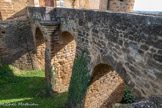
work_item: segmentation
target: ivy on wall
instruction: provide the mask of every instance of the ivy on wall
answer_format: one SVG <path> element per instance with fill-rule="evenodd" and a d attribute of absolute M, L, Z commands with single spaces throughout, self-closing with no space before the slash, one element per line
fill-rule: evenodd
<path fill-rule="evenodd" d="M 72 73 L 72 74 L 69 90 L 68 100 L 68 104 L 69 104 L 71 108 L 80 108 L 83 102 L 83 100 L 86 94 L 88 86 L 89 86 L 90 79 L 90 75 L 88 75 L 89 70 L 88 69 L 87 64 L 88 66 L 88 60 L 86 58 L 86 54 L 84 53 L 80 56 L 76 56 L 76 57 L 73 68 Z"/>

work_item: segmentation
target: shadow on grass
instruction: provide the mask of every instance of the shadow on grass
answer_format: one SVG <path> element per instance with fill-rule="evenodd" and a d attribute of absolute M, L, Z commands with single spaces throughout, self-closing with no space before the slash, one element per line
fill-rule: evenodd
<path fill-rule="evenodd" d="M 31 71 L 25 72 L 18 74 L 14 74 L 13 71 L 9 65 L 2 65 L 4 66 L 0 66 L 0 108 L 1 106 L 5 107 L 5 105 L 11 105 L 10 107 L 22 108 L 23 107 L 27 106 L 31 108 L 32 106 L 33 105 L 37 105 L 34 107 L 43 108 L 64 108 L 67 98 L 67 93 L 57 94 L 56 93 L 53 97 L 49 97 L 46 93 L 44 89 L 45 83 L 45 75 L 44 71 Z M 6 104 L 3 103 L 8 103 Z M 15 105 L 17 106 L 14 106 Z"/>

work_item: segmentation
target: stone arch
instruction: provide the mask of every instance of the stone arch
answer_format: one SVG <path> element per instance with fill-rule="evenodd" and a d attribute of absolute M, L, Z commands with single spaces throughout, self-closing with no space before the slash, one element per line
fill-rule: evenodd
<path fill-rule="evenodd" d="M 37 29 L 40 29 L 40 31 L 43 35 L 44 39 L 45 38 L 45 34 L 47 34 L 47 30 L 44 28 L 45 27 L 41 25 L 39 21 L 35 21 L 34 25 L 33 23 L 32 26 L 32 32 L 35 37 L 35 34 L 37 33 L 35 33 Z"/>
<path fill-rule="evenodd" d="M 141 93 L 140 93 L 138 88 L 136 86 L 137 84 L 135 82 L 134 77 L 136 77 L 134 74 L 132 78 L 132 76 L 131 73 L 126 66 L 130 64 L 128 63 L 124 63 L 120 61 L 116 61 L 111 55 L 106 55 L 102 56 L 102 55 L 98 57 L 97 56 L 97 61 L 99 61 L 98 64 L 99 62 L 104 64 L 108 64 L 114 68 L 115 70 L 120 76 L 131 92 L 133 96 L 136 100 L 140 100 L 144 98 L 143 97 Z M 96 64 L 95 62 L 93 65 L 93 68 Z"/>
<path fill-rule="evenodd" d="M 45 65 L 45 40 L 42 32 L 41 31 L 39 27 L 38 26 L 35 30 L 35 40 L 36 54 L 38 64 L 39 68 L 40 69 L 44 69 Z"/>
<path fill-rule="evenodd" d="M 113 68 L 113 67 L 107 64 L 103 64 L 101 63 L 97 65 L 93 68 L 93 70 L 91 76 L 91 80 L 89 88 L 85 97 L 85 102 L 84 107 L 87 108 L 97 108 L 108 107 L 112 104 L 117 103 L 121 101 L 124 95 L 124 91 L 125 85 L 123 81 L 119 75 Z"/>
<path fill-rule="evenodd" d="M 69 33 L 71 32 L 66 31 L 62 32 L 60 38 L 60 42 L 65 43 L 63 44 L 68 44 L 70 42 L 74 40 L 74 36 L 71 35 L 73 34 Z"/>
<path fill-rule="evenodd" d="M 58 42 L 54 42 L 52 45 L 51 50 L 51 64 L 53 68 L 53 73 L 54 71 L 52 78 L 53 76 L 54 80 L 53 82 L 56 82 L 51 84 L 54 85 L 53 88 L 54 91 L 60 93 L 67 91 L 69 87 L 71 75 L 72 73 L 73 64 L 76 52 L 76 43 L 74 37 L 71 33 L 67 31 L 62 31 Z M 51 37 L 53 38 L 52 41 L 55 37 L 55 36 Z"/>

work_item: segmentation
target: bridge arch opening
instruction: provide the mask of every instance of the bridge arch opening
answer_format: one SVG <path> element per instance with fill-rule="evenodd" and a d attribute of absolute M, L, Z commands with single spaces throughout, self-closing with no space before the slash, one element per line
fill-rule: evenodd
<path fill-rule="evenodd" d="M 44 69 L 45 65 L 45 42 L 44 37 L 40 29 L 38 28 L 36 28 L 35 35 L 35 39 L 36 53 L 38 65 L 40 70 L 43 69 Z"/>
<path fill-rule="evenodd" d="M 74 39 L 74 38 L 71 33 L 67 32 L 69 31 L 66 31 L 62 32 L 62 33 L 60 37 L 60 41 L 65 44 L 67 44 L 73 41 Z"/>
<path fill-rule="evenodd" d="M 95 66 L 92 73 L 91 82 L 85 98 L 85 105 L 84 103 L 85 108 L 95 108 L 110 107 L 111 104 L 117 103 L 121 102 L 122 98 L 123 98 L 124 94 L 125 85 L 123 81 L 119 75 L 110 65 L 104 64 L 97 64 L 99 65 Z"/>
<path fill-rule="evenodd" d="M 59 93 L 61 93 L 67 91 L 69 87 L 72 71 L 74 60 L 76 52 L 76 43 L 74 37 L 71 33 L 67 31 L 63 31 L 60 36 L 59 39 L 60 37 L 58 44 L 56 41 L 54 44 L 52 48 L 52 65 L 54 68 L 53 67 L 54 73 L 53 77 L 57 76 L 57 78 L 55 78 L 55 83 L 53 90 Z"/>

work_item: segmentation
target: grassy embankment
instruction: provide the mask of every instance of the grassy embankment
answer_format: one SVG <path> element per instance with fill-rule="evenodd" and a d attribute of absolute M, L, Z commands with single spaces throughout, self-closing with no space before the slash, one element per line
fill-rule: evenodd
<path fill-rule="evenodd" d="M 10 106 L 10 108 L 27 108 L 32 108 L 33 103 L 37 106 L 33 108 L 63 108 L 65 105 L 67 98 L 67 93 L 59 94 L 54 95 L 56 96 L 51 97 L 47 96 L 44 89 L 45 81 L 45 72 L 43 71 L 20 71 L 14 67 L 10 65 L 2 65 L 4 66 L 0 66 L 0 108 L 2 107 L 6 108 L 2 105 L 10 105 L 12 104 L 12 107 Z M 30 106 L 26 104 L 30 104 L 32 106 Z M 28 106 L 25 106 L 26 105 Z"/>

